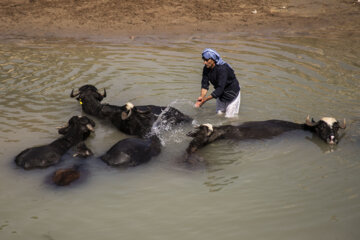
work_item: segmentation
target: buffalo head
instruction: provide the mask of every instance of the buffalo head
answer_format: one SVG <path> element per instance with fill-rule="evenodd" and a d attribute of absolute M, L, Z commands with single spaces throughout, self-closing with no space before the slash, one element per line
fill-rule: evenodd
<path fill-rule="evenodd" d="M 111 118 L 112 123 L 121 131 L 127 134 L 143 137 L 150 132 L 153 124 L 157 117 L 152 113 L 150 109 L 144 110 L 144 111 L 137 108 L 130 102 L 125 105 L 121 107 L 122 111 L 121 114 L 114 114 Z"/>
<path fill-rule="evenodd" d="M 93 95 L 97 99 L 100 101 L 102 101 L 106 96 L 106 91 L 104 87 L 103 93 L 100 93 L 96 87 L 88 84 L 81 87 L 74 93 L 74 88 L 71 92 L 70 97 L 74 98 L 75 96 L 77 100 L 81 100 L 81 98 L 83 98 L 89 95 Z"/>
<path fill-rule="evenodd" d="M 56 164 L 61 161 L 62 156 L 72 147 L 78 144 L 86 139 L 94 129 L 95 124 L 92 120 L 85 116 L 84 117 L 78 116 L 73 116 L 64 127 L 59 128 L 58 133 L 64 135 L 49 144 L 45 145 L 28 148 L 24 150 L 15 157 L 15 163 L 19 166 L 25 169 L 42 168 L 48 167 Z"/>
<path fill-rule="evenodd" d="M 86 116 L 73 116 L 64 127 L 60 127 L 58 130 L 58 133 L 63 135 L 74 134 L 78 135 L 81 134 L 82 141 L 83 140 L 84 140 L 89 136 L 91 132 L 94 132 L 95 122 L 91 119 Z"/>
<path fill-rule="evenodd" d="M 330 117 L 325 117 L 316 122 L 308 116 L 306 119 L 306 126 L 310 127 L 312 131 L 316 133 L 319 137 L 327 143 L 331 145 L 337 144 L 339 140 L 339 136 L 338 131 L 341 127 L 341 129 L 345 129 L 346 127 L 346 123 L 345 118 L 342 124 L 334 118 Z"/>
<path fill-rule="evenodd" d="M 75 98 L 77 99 L 82 107 L 83 111 L 89 114 L 93 115 L 98 116 L 100 111 L 101 111 L 102 107 L 101 101 L 106 97 L 106 90 L 104 89 L 103 93 L 100 93 L 96 87 L 92 85 L 85 85 L 81 87 L 75 92 L 74 93 L 74 88 L 71 92 L 70 97 Z"/>
<path fill-rule="evenodd" d="M 193 153 L 204 146 L 214 141 L 219 138 L 222 132 L 222 130 L 217 129 L 212 126 L 211 124 L 207 123 L 208 124 L 203 124 L 197 127 L 195 127 L 195 130 L 188 133 L 187 136 L 192 137 L 193 139 L 190 143 L 187 149 L 187 153 Z"/>

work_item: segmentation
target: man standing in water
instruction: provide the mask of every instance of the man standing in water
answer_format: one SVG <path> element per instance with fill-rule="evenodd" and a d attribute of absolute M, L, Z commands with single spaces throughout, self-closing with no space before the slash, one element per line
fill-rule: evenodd
<path fill-rule="evenodd" d="M 240 103 L 240 88 L 238 80 L 236 78 L 234 71 L 230 66 L 230 65 L 223 61 L 219 54 L 214 50 L 208 48 L 203 51 L 202 56 L 204 63 L 203 73 L 202 77 L 201 86 L 201 93 L 196 102 L 194 107 L 200 107 L 206 102 L 214 98 L 216 99 L 216 110 L 217 114 L 224 114 L 225 112 L 225 117 L 229 118 L 237 116 L 239 111 Z M 209 88 L 209 82 L 213 85 L 215 89 L 209 96 L 206 96 Z"/>

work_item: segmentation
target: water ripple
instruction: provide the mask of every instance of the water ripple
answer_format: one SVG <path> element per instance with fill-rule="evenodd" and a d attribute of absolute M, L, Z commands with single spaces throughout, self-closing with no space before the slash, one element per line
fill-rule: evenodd
<path fill-rule="evenodd" d="M 0 204 L 17 211 L 5 213 L 4 219 L 18 223 L 17 229 L 31 232 L 27 219 L 31 216 L 41 215 L 38 223 L 44 215 L 45 222 L 53 216 L 63 223 L 69 219 L 66 213 L 80 211 L 78 224 L 81 230 L 91 225 L 106 229 L 108 221 L 117 222 L 123 216 L 124 227 L 130 218 L 151 233 L 153 225 L 142 222 L 145 207 L 150 220 L 154 216 L 177 227 L 185 222 L 192 226 L 202 223 L 210 228 L 218 228 L 218 219 L 226 219 L 220 225 L 224 231 L 239 229 L 250 232 L 253 227 L 264 236 L 284 228 L 287 232 L 287 240 L 296 234 L 327 228 L 332 231 L 334 221 L 350 227 L 352 218 L 359 219 L 355 209 L 359 208 L 359 150 L 360 82 L 359 43 L 350 41 L 304 38 L 278 38 L 260 39 L 235 36 L 219 36 L 205 39 L 196 37 L 181 41 L 149 38 L 121 43 L 110 43 L 64 40 L 19 40 L 0 42 L 0 125 L 1 161 L 0 188 L 5 190 L 0 199 Z M 134 169 L 111 171 L 96 158 L 116 142 L 128 136 L 117 131 L 109 124 L 92 117 L 96 122 L 96 134 L 88 141 L 96 156 L 87 163 L 93 174 L 87 185 L 67 191 L 56 192 L 52 195 L 38 182 L 44 172 L 36 171 L 29 173 L 9 172 L 9 163 L 15 154 L 28 147 L 47 143 L 59 137 L 55 127 L 65 123 L 71 116 L 82 114 L 81 108 L 77 101 L 69 97 L 71 90 L 86 84 L 92 84 L 101 89 L 106 88 L 108 95 L 104 102 L 119 105 L 131 101 L 136 105 L 150 104 L 175 107 L 193 118 L 196 124 L 207 122 L 217 125 L 238 123 L 249 120 L 262 120 L 274 118 L 302 122 L 308 114 L 316 119 L 326 115 L 348 120 L 349 124 L 340 143 L 333 152 L 324 151 L 325 147 L 320 141 L 316 142 L 309 133 L 290 135 L 266 141 L 241 142 L 221 141 L 206 146 L 197 153 L 210 162 L 209 168 L 200 173 L 180 171 L 179 175 L 159 166 L 163 163 L 173 164 L 177 155 L 182 155 L 191 139 L 185 135 L 193 126 L 183 126 L 159 133 L 164 144 L 162 154 L 153 160 L 157 163 Z M 210 101 L 198 110 L 192 106 L 199 93 L 202 69 L 201 51 L 208 47 L 215 48 L 235 70 L 242 88 L 242 98 L 239 118 L 234 120 L 225 119 L 214 114 L 215 101 Z M 91 208 L 97 219 L 89 217 L 85 227 L 82 220 Z M 61 204 L 56 204 L 59 200 L 73 203 L 64 211 Z M 99 208 L 99 202 L 107 202 L 105 208 Z M 52 209 L 49 213 L 43 209 Z"/>

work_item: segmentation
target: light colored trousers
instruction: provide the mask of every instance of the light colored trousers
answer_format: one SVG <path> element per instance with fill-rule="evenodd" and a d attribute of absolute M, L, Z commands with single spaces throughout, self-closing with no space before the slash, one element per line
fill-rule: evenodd
<path fill-rule="evenodd" d="M 224 114 L 225 112 L 225 117 L 228 118 L 232 118 L 237 116 L 239 112 L 239 109 L 241 101 L 241 91 L 239 91 L 239 93 L 237 97 L 231 102 L 226 102 L 219 100 L 219 98 L 216 99 L 216 110 L 217 114 Z"/>

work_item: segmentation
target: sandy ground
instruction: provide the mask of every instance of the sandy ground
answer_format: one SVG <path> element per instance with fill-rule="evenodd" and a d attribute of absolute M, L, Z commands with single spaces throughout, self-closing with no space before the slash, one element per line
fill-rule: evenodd
<path fill-rule="evenodd" d="M 0 37 L 70 37 L 81 38 L 101 36 L 106 37 L 126 36 L 132 38 L 142 35 L 170 35 L 174 36 L 213 33 L 240 33 L 246 35 L 270 35 L 336 37 L 360 37 L 360 0 L 206 0 L 88 0 L 0 0 Z"/>

